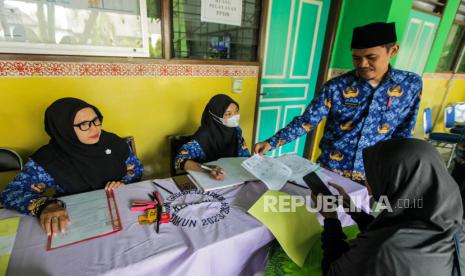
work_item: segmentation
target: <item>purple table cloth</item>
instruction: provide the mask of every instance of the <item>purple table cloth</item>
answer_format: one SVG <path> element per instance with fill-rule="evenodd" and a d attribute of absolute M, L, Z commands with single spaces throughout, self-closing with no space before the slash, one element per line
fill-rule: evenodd
<path fill-rule="evenodd" d="M 129 211 L 130 201 L 138 199 L 148 199 L 147 193 L 154 191 L 155 187 L 149 180 L 115 189 L 115 195 L 124 229 L 114 234 L 50 251 L 46 251 L 47 238 L 40 227 L 37 219 L 23 215 L 8 266 L 8 275 L 260 275 L 265 267 L 269 242 L 275 239 L 265 226 L 244 211 L 249 207 L 265 192 L 265 185 L 259 182 L 254 182 L 230 188 L 208 192 L 195 191 L 181 194 L 171 179 L 155 180 L 161 185 L 172 192 L 172 195 L 158 188 L 172 216 L 170 223 L 160 225 L 160 233 L 155 233 L 153 225 L 138 225 L 138 216 L 143 213 Z M 331 173 L 325 172 L 347 189 L 349 193 L 366 199 L 362 206 L 366 211 L 368 204 L 366 188 Z M 291 194 L 308 195 L 310 190 L 288 184 L 282 190 Z M 342 212 L 340 218 L 344 226 L 353 224 L 352 219 Z M 0 214 L 0 218 L 19 216 L 15 211 L 5 211 Z"/>

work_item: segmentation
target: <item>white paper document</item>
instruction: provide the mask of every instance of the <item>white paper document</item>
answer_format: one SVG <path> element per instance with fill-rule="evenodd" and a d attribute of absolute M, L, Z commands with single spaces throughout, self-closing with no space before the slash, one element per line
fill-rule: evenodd
<path fill-rule="evenodd" d="M 121 230 L 121 226 L 115 200 L 112 192 L 107 194 L 105 190 L 98 190 L 90 192 L 84 193 L 59 198 L 66 203 L 66 207 L 71 223 L 64 234 L 58 234 L 50 237 L 48 249 L 52 249 L 106 235 Z"/>
<path fill-rule="evenodd" d="M 229 157 L 227 158 L 220 158 L 219 160 L 207 163 L 205 165 L 216 165 L 221 167 L 224 171 L 225 175 L 224 180 L 221 181 L 211 178 L 209 174 L 205 172 L 188 171 L 190 177 L 199 187 L 205 191 L 213 190 L 232 186 L 241 184 L 247 181 L 256 180 L 258 179 L 251 174 L 241 166 L 242 162 L 248 158 L 244 157 Z"/>
<path fill-rule="evenodd" d="M 283 163 L 287 166 L 292 170 L 292 174 L 289 180 L 294 182 L 298 184 L 306 186 L 306 185 L 303 179 L 304 176 L 314 171 L 318 171 L 320 169 L 319 165 L 314 163 L 307 159 L 300 156 L 288 154 L 277 157 L 277 159 Z"/>
<path fill-rule="evenodd" d="M 262 181 L 270 190 L 280 190 L 286 183 L 290 179 L 292 172 L 290 168 L 283 163 L 276 159 L 266 156 L 254 155 L 242 163 L 242 166 L 248 170 L 252 174 Z"/>

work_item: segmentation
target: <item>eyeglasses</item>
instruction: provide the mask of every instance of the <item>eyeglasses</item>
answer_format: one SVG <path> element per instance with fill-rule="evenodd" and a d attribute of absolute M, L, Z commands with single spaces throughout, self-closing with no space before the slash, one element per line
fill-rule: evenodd
<path fill-rule="evenodd" d="M 81 131 L 86 131 L 90 129 L 92 125 L 92 124 L 97 127 L 102 125 L 102 123 L 99 117 L 95 117 L 93 120 L 89 121 L 84 121 L 78 124 L 73 125 L 74 127 L 78 127 Z"/>

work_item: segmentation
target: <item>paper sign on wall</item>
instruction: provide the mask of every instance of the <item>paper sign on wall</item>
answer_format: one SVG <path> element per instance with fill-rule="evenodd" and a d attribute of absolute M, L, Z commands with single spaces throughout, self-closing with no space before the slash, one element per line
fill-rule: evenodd
<path fill-rule="evenodd" d="M 201 22 L 209 22 L 223 24 L 240 26 L 242 19 L 242 0 L 201 0 Z"/>

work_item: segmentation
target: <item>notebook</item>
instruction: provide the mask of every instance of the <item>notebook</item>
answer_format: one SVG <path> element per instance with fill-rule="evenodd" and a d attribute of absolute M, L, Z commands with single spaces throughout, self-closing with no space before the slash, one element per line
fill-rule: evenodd
<path fill-rule="evenodd" d="M 59 199 L 66 203 L 68 214 L 72 222 L 68 227 L 64 234 L 51 235 L 48 240 L 47 250 L 51 250 L 78 243 L 115 233 L 122 229 L 122 225 L 113 191 L 98 190 L 90 192 L 62 197 Z"/>
<path fill-rule="evenodd" d="M 241 166 L 241 163 L 247 159 L 247 157 L 230 157 L 226 158 L 220 158 L 219 160 L 207 163 L 205 165 L 215 165 L 219 166 L 224 170 L 225 174 L 224 180 L 221 181 L 211 178 L 209 174 L 205 172 L 190 171 L 190 170 L 187 171 L 192 181 L 201 189 L 205 191 L 209 191 L 217 189 L 220 189 L 242 184 L 248 181 L 258 180 L 257 178 L 251 174 Z"/>

